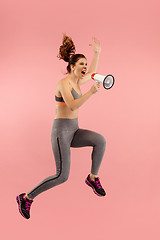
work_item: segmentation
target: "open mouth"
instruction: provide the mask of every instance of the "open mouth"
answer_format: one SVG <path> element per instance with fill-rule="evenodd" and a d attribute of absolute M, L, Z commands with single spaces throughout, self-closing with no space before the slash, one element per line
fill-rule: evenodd
<path fill-rule="evenodd" d="M 80 73 L 82 73 L 82 76 L 84 76 L 86 72 L 86 70 L 84 70 Z"/>

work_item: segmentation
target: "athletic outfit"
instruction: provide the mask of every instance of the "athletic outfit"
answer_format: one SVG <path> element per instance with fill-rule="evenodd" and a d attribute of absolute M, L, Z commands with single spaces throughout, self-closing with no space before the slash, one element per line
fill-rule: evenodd
<path fill-rule="evenodd" d="M 78 125 L 78 118 L 73 119 L 63 118 L 54 119 L 51 135 L 51 143 L 56 165 L 56 174 L 46 178 L 29 192 L 26 194 L 29 198 L 33 199 L 42 192 L 43 192 L 66 181 L 69 177 L 70 165 L 70 147 L 76 148 L 88 146 L 92 146 L 93 148 L 91 156 L 92 160 L 91 173 L 97 175 L 105 150 L 106 145 L 106 141 L 104 137 L 98 133 L 88 130 L 84 129 L 80 129 Z M 26 218 L 30 218 L 29 212 L 32 201 L 28 202 L 28 198 L 24 198 L 24 193 L 16 197 L 19 206 L 19 210 L 22 215 Z M 100 183 L 99 178 L 96 178 L 95 181 L 91 181 L 89 174 L 85 181 L 87 185 L 91 186 L 96 194 L 100 196 L 105 196 L 105 192 Z M 55 96 L 56 104 L 64 105 L 66 104 L 61 96 Z M 75 100 L 79 98 L 83 95 L 77 93 L 71 85 L 71 92 Z"/>
<path fill-rule="evenodd" d="M 80 94 L 77 93 L 72 86 L 69 80 L 68 80 L 71 92 L 74 99 L 77 99 L 81 97 L 82 95 L 82 93 Z M 63 99 L 62 96 L 57 96 L 55 95 L 56 106 L 57 105 L 61 105 L 66 106 L 66 104 Z"/>

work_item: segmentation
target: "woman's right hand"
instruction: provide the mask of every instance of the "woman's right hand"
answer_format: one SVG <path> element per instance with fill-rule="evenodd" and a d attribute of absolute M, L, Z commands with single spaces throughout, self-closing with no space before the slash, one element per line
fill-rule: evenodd
<path fill-rule="evenodd" d="M 99 91 L 100 87 L 100 83 L 96 83 L 95 81 L 94 86 L 93 84 L 90 90 L 92 93 L 93 94 L 94 94 Z"/>

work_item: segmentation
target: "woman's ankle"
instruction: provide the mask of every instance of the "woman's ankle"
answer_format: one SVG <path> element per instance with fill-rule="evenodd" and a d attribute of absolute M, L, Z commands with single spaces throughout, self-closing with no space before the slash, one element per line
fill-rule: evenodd
<path fill-rule="evenodd" d="M 30 198 L 29 198 L 26 193 L 24 197 L 25 198 L 26 198 L 30 200 L 34 200 Z"/>
<path fill-rule="evenodd" d="M 90 179 L 93 181 L 95 181 L 95 179 L 97 176 L 98 175 L 93 175 L 95 174 L 90 173 Z"/>

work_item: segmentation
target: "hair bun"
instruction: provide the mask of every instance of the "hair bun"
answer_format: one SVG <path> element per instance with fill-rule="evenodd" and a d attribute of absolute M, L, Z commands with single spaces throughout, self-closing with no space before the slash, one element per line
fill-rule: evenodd
<path fill-rule="evenodd" d="M 70 57 L 74 54 L 75 54 L 76 48 L 75 50 L 75 46 L 71 38 L 69 37 L 64 33 L 63 36 L 62 44 L 59 49 L 59 54 L 56 56 L 60 59 L 63 59 L 64 61 L 69 62 Z"/>

